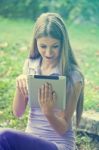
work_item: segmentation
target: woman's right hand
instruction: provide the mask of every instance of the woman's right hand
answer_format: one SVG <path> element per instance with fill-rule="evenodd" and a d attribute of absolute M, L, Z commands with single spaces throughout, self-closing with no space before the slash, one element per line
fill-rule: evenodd
<path fill-rule="evenodd" d="M 16 78 L 16 86 L 25 98 L 29 97 L 28 96 L 27 82 L 27 76 L 22 74 L 20 75 Z"/>

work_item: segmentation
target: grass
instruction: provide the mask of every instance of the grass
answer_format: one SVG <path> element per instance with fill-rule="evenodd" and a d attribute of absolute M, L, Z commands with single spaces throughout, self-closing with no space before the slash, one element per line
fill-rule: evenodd
<path fill-rule="evenodd" d="M 22 73 L 22 68 L 24 61 L 28 54 L 29 46 L 32 40 L 32 34 L 33 22 L 28 20 L 11 20 L 5 19 L 1 17 L 0 20 L 0 73 L 0 126 L 3 127 L 10 127 L 20 129 L 24 129 L 26 125 L 28 114 L 28 108 L 26 112 L 26 113 L 22 118 L 18 119 L 15 118 L 12 113 L 12 102 L 15 90 L 15 80 L 18 75 Z M 85 77 L 85 97 L 84 110 L 93 110 L 97 112 L 99 112 L 99 65 L 98 67 L 99 61 L 99 56 L 98 41 L 99 29 L 97 25 L 88 23 L 83 23 L 85 24 L 67 24 L 70 40 L 72 47 L 75 51 L 76 56 L 79 63 L 81 67 L 81 69 Z M 89 140 L 82 139 L 78 137 L 77 141 L 78 143 L 82 141 L 83 141 L 82 147 L 83 145 L 88 148 L 86 150 L 95 150 L 90 145 L 90 144 Z M 83 147 L 82 149 L 85 150 Z"/>
<path fill-rule="evenodd" d="M 99 61 L 99 57 L 98 40 L 99 30 L 97 25 L 88 23 L 84 23 L 86 24 L 78 25 L 70 25 L 69 29 L 70 33 L 70 37 L 72 45 L 72 46 L 75 50 L 76 55 L 81 68 L 85 77 L 85 97 L 84 110 L 89 110 L 91 109 L 96 111 L 99 112 L 99 101 L 98 103 L 99 97 L 99 93 L 98 95 L 99 89 L 99 78 L 98 80 L 99 73 L 99 69 L 98 65 Z"/>

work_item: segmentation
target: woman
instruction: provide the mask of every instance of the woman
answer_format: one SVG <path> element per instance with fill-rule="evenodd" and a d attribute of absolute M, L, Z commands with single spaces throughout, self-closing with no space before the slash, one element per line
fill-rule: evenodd
<path fill-rule="evenodd" d="M 16 149 L 21 150 L 25 149 L 34 150 L 75 150 L 75 136 L 72 127 L 72 119 L 75 109 L 76 111 L 76 125 L 78 126 L 80 121 L 83 108 L 83 95 L 84 81 L 83 76 L 80 71 L 72 50 L 69 41 L 68 36 L 65 25 L 62 19 L 58 14 L 54 13 L 43 13 L 37 20 L 34 27 L 33 43 L 29 54 L 29 58 L 25 62 L 23 69 L 23 74 L 18 77 L 17 79 L 16 92 L 13 103 L 13 112 L 16 117 L 21 117 L 25 111 L 26 107 L 28 103 L 28 92 L 26 80 L 28 74 L 51 75 L 61 75 L 66 76 L 67 80 L 66 85 L 66 90 L 67 94 L 66 99 L 66 106 L 63 111 L 59 110 L 55 111 L 54 101 L 57 97 L 56 93 L 53 90 L 53 86 L 48 83 L 46 83 L 39 88 L 38 94 L 39 108 L 30 108 L 30 110 L 26 132 L 28 133 L 23 133 L 19 131 L 5 130 L 0 133 L 0 142 L 1 150 L 12 150 Z"/>

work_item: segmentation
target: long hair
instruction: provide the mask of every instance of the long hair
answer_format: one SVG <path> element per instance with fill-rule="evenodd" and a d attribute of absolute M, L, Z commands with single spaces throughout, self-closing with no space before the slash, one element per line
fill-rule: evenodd
<path fill-rule="evenodd" d="M 51 37 L 57 39 L 61 41 L 62 49 L 61 47 L 60 58 L 62 70 L 62 75 L 66 76 L 67 78 L 67 82 L 70 81 L 73 85 L 72 79 L 70 78 L 73 70 L 78 70 L 82 76 L 83 79 L 83 76 L 79 70 L 79 67 L 73 52 L 71 47 L 70 44 L 67 31 L 65 25 L 64 21 L 63 20 L 60 15 L 59 15 L 55 13 L 43 13 L 37 20 L 34 27 L 33 40 L 32 47 L 30 51 L 29 58 L 32 59 L 36 59 L 40 57 L 42 57 L 41 56 L 38 50 L 37 45 L 37 39 L 41 37 Z M 79 97 L 77 104 L 76 113 L 76 124 L 78 127 L 79 121 L 80 123 L 81 116 L 83 109 L 83 92 L 83 88 L 82 90 Z"/>

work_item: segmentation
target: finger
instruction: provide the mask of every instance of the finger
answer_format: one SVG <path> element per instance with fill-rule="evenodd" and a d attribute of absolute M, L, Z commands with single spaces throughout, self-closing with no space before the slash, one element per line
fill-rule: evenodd
<path fill-rule="evenodd" d="M 21 90 L 25 97 L 27 94 L 27 89 L 25 80 L 23 79 L 21 82 Z"/>
<path fill-rule="evenodd" d="M 18 80 L 18 86 L 20 91 L 25 98 L 27 96 L 27 92 L 26 85 L 23 79 L 21 80 L 22 79 Z"/>
<path fill-rule="evenodd" d="M 45 100 L 48 100 L 49 92 L 49 87 L 48 83 L 45 83 Z"/>
<path fill-rule="evenodd" d="M 48 95 L 50 100 L 52 100 L 52 86 L 53 85 L 49 84 L 49 89 L 48 94 L 50 95 Z"/>
<path fill-rule="evenodd" d="M 20 81 L 19 83 L 19 87 L 21 92 L 24 97 L 25 95 L 25 93 L 23 81 Z"/>
<path fill-rule="evenodd" d="M 28 96 L 28 91 L 26 81 L 26 79 L 23 79 L 23 86 L 25 95 Z"/>
<path fill-rule="evenodd" d="M 16 85 L 17 89 L 18 88 L 22 95 L 23 95 L 23 90 L 22 92 L 21 85 L 22 85 L 21 80 L 20 82 L 17 78 Z"/>
<path fill-rule="evenodd" d="M 41 100 L 43 103 L 45 96 L 45 85 L 42 85 L 41 90 Z"/>
<path fill-rule="evenodd" d="M 39 88 L 38 91 L 38 100 L 40 104 L 41 96 L 41 88 Z"/>
<path fill-rule="evenodd" d="M 17 78 L 16 81 L 16 88 L 19 88 L 19 82 Z"/>
<path fill-rule="evenodd" d="M 52 98 L 54 102 L 57 100 L 56 92 L 54 90 L 52 93 L 52 97 L 54 98 Z"/>

